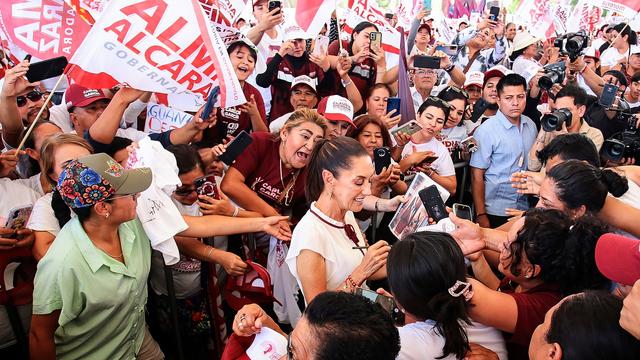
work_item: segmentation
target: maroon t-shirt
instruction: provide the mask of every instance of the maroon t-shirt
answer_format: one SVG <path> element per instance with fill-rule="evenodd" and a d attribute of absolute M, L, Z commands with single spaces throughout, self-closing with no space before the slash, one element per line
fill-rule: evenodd
<path fill-rule="evenodd" d="M 353 64 L 353 65 L 349 72 L 349 76 L 360 93 L 363 101 L 366 101 L 366 96 L 368 89 L 375 85 L 377 73 L 377 67 L 375 63 L 372 59 L 368 59 L 360 64 Z M 337 75 L 332 94 L 337 94 L 347 98 L 346 90 L 342 85 L 339 77 Z M 329 45 L 328 54 L 338 56 L 340 47 L 337 39 Z M 348 50 L 348 41 L 342 41 L 342 47 Z M 349 56 L 354 56 L 350 51 Z"/>
<path fill-rule="evenodd" d="M 261 132 L 250 134 L 254 140 L 236 160 L 232 166 L 245 176 L 245 184 L 258 194 L 263 200 L 283 214 L 289 210 L 299 206 L 305 207 L 306 202 L 304 192 L 307 174 L 307 168 L 299 169 L 289 169 L 281 164 L 279 153 L 280 139 L 274 141 L 270 133 Z M 291 183 L 296 173 L 298 173 L 295 184 L 289 194 L 278 201 L 284 189 Z"/>
<path fill-rule="evenodd" d="M 253 131 L 250 115 L 246 112 L 242 112 L 239 106 L 229 108 L 219 108 L 216 114 L 217 120 L 216 125 L 204 131 L 202 141 L 197 145 L 210 147 L 222 143 L 222 140 L 227 138 L 228 135 L 235 137 L 242 131 L 250 132 Z M 263 99 L 259 91 L 253 86 L 246 82 L 243 84 L 243 93 L 248 103 L 253 95 L 259 112 L 263 122 L 267 125 L 265 108 Z"/>
<path fill-rule="evenodd" d="M 500 285 L 500 291 L 510 295 L 515 299 L 517 306 L 518 314 L 516 326 L 515 330 L 512 334 L 504 333 L 510 360 L 528 359 L 528 350 L 532 335 L 536 327 L 544 322 L 544 318 L 547 311 L 558 303 L 563 298 L 557 285 L 549 284 L 543 284 L 528 291 L 523 293 L 516 293 L 514 288 L 508 284 L 508 280 L 504 279 Z"/>

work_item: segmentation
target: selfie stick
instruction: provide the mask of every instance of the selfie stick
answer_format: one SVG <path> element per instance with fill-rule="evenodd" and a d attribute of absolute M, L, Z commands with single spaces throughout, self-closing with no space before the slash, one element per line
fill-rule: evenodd
<path fill-rule="evenodd" d="M 24 145 L 30 134 L 38 121 L 42 115 L 43 111 L 48 105 L 56 89 L 57 89 L 63 78 L 64 73 L 59 76 L 59 77 L 53 88 L 51 90 L 43 105 L 39 111 L 36 117 L 29 127 L 18 147 L 16 149 L 18 150 L 15 155 L 17 159 L 19 155 L 18 152 Z"/>

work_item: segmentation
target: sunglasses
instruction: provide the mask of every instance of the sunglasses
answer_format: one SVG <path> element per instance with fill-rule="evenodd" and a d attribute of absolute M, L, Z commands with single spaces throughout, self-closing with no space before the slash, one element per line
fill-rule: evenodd
<path fill-rule="evenodd" d="M 39 101 L 42 97 L 43 94 L 36 90 L 30 92 L 23 96 L 17 96 L 16 98 L 18 107 L 22 107 L 26 105 L 27 103 L 27 99 L 33 102 Z"/>
<path fill-rule="evenodd" d="M 185 187 L 178 187 L 173 193 L 179 196 L 187 196 L 196 191 L 196 187 L 192 186 L 190 187 Z"/>
<path fill-rule="evenodd" d="M 449 86 L 447 89 L 447 91 L 451 91 L 461 95 L 465 97 L 467 99 L 469 99 L 469 94 L 466 90 L 453 86 Z"/>
<path fill-rule="evenodd" d="M 447 102 L 437 97 L 433 96 L 429 96 L 429 98 L 428 99 L 443 106 L 449 109 L 451 109 L 451 105 Z"/>

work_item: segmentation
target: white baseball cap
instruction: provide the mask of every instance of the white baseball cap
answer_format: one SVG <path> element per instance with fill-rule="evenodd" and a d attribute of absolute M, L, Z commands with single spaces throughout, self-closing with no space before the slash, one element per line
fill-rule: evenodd
<path fill-rule="evenodd" d="M 630 47 L 629 54 L 632 55 L 636 54 L 640 54 L 640 46 L 636 45 L 631 45 Z"/>
<path fill-rule="evenodd" d="M 286 27 L 285 26 L 284 33 L 284 40 L 286 41 L 298 39 L 308 39 L 307 33 L 299 26 L 297 24 L 293 24 Z"/>
<path fill-rule="evenodd" d="M 309 77 L 309 76 L 305 75 L 301 75 L 296 77 L 292 81 L 290 89 L 293 90 L 296 86 L 301 85 L 305 85 L 309 87 L 317 94 L 316 85 L 316 80 Z"/>
<path fill-rule="evenodd" d="M 331 95 L 322 99 L 318 105 L 317 109 L 318 113 L 324 116 L 327 120 L 334 121 L 345 121 L 355 128 L 355 124 L 353 122 L 354 109 L 352 103 L 347 99 L 338 95 Z"/>
<path fill-rule="evenodd" d="M 464 83 L 464 88 L 467 88 L 468 86 L 475 85 L 481 87 L 483 86 L 484 80 L 484 73 L 483 73 L 479 71 L 469 71 L 466 75 L 466 79 Z"/>

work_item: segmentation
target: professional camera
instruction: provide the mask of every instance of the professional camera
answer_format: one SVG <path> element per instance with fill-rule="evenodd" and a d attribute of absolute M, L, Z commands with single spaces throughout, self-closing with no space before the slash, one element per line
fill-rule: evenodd
<path fill-rule="evenodd" d="M 550 64 L 543 66 L 544 74 L 538 81 L 538 86 L 543 89 L 549 91 L 554 84 L 558 83 L 562 83 L 565 77 L 566 67 L 565 62 L 557 62 L 559 63 Z"/>
<path fill-rule="evenodd" d="M 570 127 L 572 123 L 572 114 L 570 110 L 566 108 L 561 108 L 543 116 L 541 120 L 541 124 L 543 129 L 548 132 L 558 131 L 562 129 L 563 123 L 567 123 L 567 127 Z"/>
<path fill-rule="evenodd" d="M 556 38 L 554 41 L 554 47 L 558 48 L 562 51 L 569 55 L 570 61 L 573 62 L 578 58 L 583 50 L 588 47 L 589 37 L 585 30 L 580 30 L 579 32 L 573 33 L 568 33 Z"/>
<path fill-rule="evenodd" d="M 637 164 L 640 160 L 640 133 L 636 125 L 636 119 L 633 113 L 626 111 L 618 111 L 618 116 L 626 120 L 629 126 L 624 131 L 614 134 L 608 139 L 604 141 L 601 151 L 601 155 L 607 160 L 611 160 L 616 162 L 624 158 L 634 158 Z"/>

